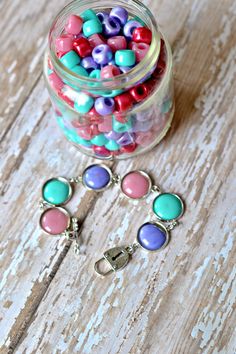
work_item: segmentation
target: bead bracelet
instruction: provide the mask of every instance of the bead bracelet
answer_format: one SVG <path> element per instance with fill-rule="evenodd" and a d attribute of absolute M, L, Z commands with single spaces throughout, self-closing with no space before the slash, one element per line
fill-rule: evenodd
<path fill-rule="evenodd" d="M 157 251 L 164 248 L 169 242 L 169 233 L 174 227 L 178 225 L 178 219 L 184 214 L 184 204 L 181 198 L 177 194 L 162 192 L 159 186 L 153 184 L 151 178 L 146 172 L 139 170 L 132 171 L 128 173 L 122 178 L 118 175 L 112 173 L 111 169 L 102 164 L 94 164 L 87 167 L 80 176 L 67 179 L 63 177 L 57 177 L 47 180 L 42 187 L 42 197 L 40 204 L 42 212 L 39 223 L 42 230 L 49 235 L 58 235 L 65 236 L 70 240 L 75 241 L 75 252 L 79 254 L 79 232 L 78 219 L 70 216 L 64 205 L 68 203 L 73 194 L 74 185 L 81 183 L 86 189 L 101 192 L 113 185 L 118 185 L 123 195 L 128 198 L 134 200 L 140 200 L 145 198 L 152 192 L 157 194 L 153 202 L 152 210 L 155 216 L 158 220 L 144 223 L 139 229 L 137 235 L 136 242 L 132 245 L 125 247 L 116 247 L 106 251 L 101 259 L 94 264 L 95 271 L 100 275 L 106 275 L 113 271 L 124 268 L 130 260 L 130 257 L 136 250 L 140 246 L 148 251 Z M 108 262 L 110 269 L 105 272 L 100 269 L 100 263 L 104 260 Z"/>

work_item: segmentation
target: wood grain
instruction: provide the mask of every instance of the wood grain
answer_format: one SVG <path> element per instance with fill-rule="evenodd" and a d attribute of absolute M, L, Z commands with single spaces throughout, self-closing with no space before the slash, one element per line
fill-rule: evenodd
<path fill-rule="evenodd" d="M 146 201 L 132 203 L 121 196 L 117 186 L 99 195 L 78 187 L 69 209 L 81 219 L 82 253 L 76 258 L 70 245 L 64 240 L 43 236 L 37 226 L 39 214 L 37 206 L 43 180 L 55 175 L 73 176 L 78 174 L 93 160 L 83 156 L 64 140 L 56 126 L 42 77 L 42 60 L 47 30 L 56 8 L 62 7 L 65 1 L 33 2 L 29 0 L 9 2 L 5 0 L 0 3 L 0 37 L 2 42 L 0 103 L 1 119 L 1 215 L 0 264 L 1 268 L 0 341 L 1 353 L 29 353 L 168 354 L 195 354 L 199 353 L 232 354 L 236 352 L 235 328 L 236 316 L 234 311 L 236 302 L 235 231 L 236 212 L 235 195 L 236 35 L 236 4 L 234 0 L 215 1 L 207 0 L 144 1 L 153 11 L 172 45 L 175 63 L 176 113 L 171 130 L 161 144 L 148 154 L 134 159 L 110 164 L 114 171 L 122 175 L 132 169 L 139 168 L 148 171 L 163 189 L 181 194 L 186 202 L 186 212 L 179 227 L 173 231 L 170 245 L 162 252 L 150 255 L 138 249 L 129 265 L 122 271 L 103 279 L 96 277 L 93 271 L 93 265 L 106 249 L 115 245 L 125 245 L 133 242 L 139 225 L 152 217 L 151 209 L 152 195 Z"/>

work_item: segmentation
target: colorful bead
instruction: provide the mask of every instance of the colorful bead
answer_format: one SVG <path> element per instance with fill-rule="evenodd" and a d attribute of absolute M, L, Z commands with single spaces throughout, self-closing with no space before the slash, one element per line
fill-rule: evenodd
<path fill-rule="evenodd" d="M 110 140 L 114 140 L 116 141 L 121 138 L 124 134 L 122 133 L 118 133 L 114 131 L 110 130 L 112 131 L 109 131 L 109 132 L 105 134 L 106 138 Z"/>
<path fill-rule="evenodd" d="M 129 94 L 131 93 L 126 92 L 120 95 L 116 95 L 118 96 L 114 97 L 115 103 L 115 108 L 117 112 L 124 112 L 132 108 L 134 102 L 133 97 Z"/>
<path fill-rule="evenodd" d="M 67 21 L 67 24 L 65 25 L 65 29 L 67 33 L 75 35 L 78 35 L 81 31 L 83 24 L 83 19 L 80 17 L 76 15 L 70 15 L 70 16 Z"/>
<path fill-rule="evenodd" d="M 107 169 L 102 166 L 98 165 L 94 164 L 96 165 L 89 166 L 83 173 L 82 180 L 85 186 L 90 189 L 99 191 L 107 187 L 111 182 L 111 176 Z"/>
<path fill-rule="evenodd" d="M 102 45 L 99 45 L 93 49 L 92 54 L 94 61 L 99 64 L 106 64 L 112 59 L 113 55 L 111 50 L 109 46 L 105 44 L 100 44 Z"/>
<path fill-rule="evenodd" d="M 134 30 L 132 36 L 132 40 L 137 43 L 143 43 L 150 44 L 152 40 L 152 34 L 151 30 L 146 27 L 139 27 Z"/>
<path fill-rule="evenodd" d="M 94 70 L 97 69 L 98 69 L 98 65 L 90 55 L 89 57 L 83 58 L 81 62 L 81 66 L 83 66 L 88 72 L 89 73 Z"/>
<path fill-rule="evenodd" d="M 85 22 L 91 20 L 97 19 L 96 13 L 91 9 L 87 9 L 89 10 L 85 10 L 80 16 L 83 20 Z"/>
<path fill-rule="evenodd" d="M 92 19 L 85 22 L 84 21 L 83 28 L 83 34 L 87 37 L 89 37 L 93 35 L 94 34 L 98 33 L 102 33 L 102 25 L 100 21 L 99 21 L 96 16 L 96 19 Z"/>
<path fill-rule="evenodd" d="M 99 123 L 98 126 L 99 131 L 102 132 L 106 133 L 112 130 L 112 119 L 109 117 L 104 117 L 103 120 L 103 122 Z"/>
<path fill-rule="evenodd" d="M 123 29 L 123 32 L 126 38 L 130 40 L 132 39 L 132 35 L 134 30 L 137 28 L 142 27 L 142 25 L 139 21 L 133 20 L 129 20 L 131 21 L 128 21 L 125 25 Z"/>
<path fill-rule="evenodd" d="M 125 37 L 123 36 L 113 36 L 107 40 L 107 43 L 110 47 L 113 52 L 116 52 L 118 50 L 122 50 L 127 48 L 127 42 Z"/>
<path fill-rule="evenodd" d="M 74 49 L 78 54 L 81 58 L 84 58 L 91 55 L 92 51 L 92 48 L 88 40 L 88 39 L 82 37 L 77 39 L 73 42 L 73 47 Z"/>
<path fill-rule="evenodd" d="M 124 176 L 121 182 L 121 189 L 124 194 L 130 198 L 134 199 L 138 199 L 146 197 L 150 192 L 151 188 L 151 183 L 150 179 L 146 174 L 141 171 L 133 171 Z"/>
<path fill-rule="evenodd" d="M 57 206 L 65 203 L 69 200 L 72 192 L 71 187 L 69 183 L 66 179 L 62 178 L 53 178 L 45 183 L 43 187 L 42 194 L 44 200 L 49 203 L 53 205 L 57 205 Z"/>
<path fill-rule="evenodd" d="M 76 130 L 79 136 L 84 139 L 87 140 L 88 140 L 92 139 L 94 135 L 91 127 L 89 126 L 82 126 L 76 129 Z"/>
<path fill-rule="evenodd" d="M 95 79 L 99 80 L 101 77 L 101 70 L 97 69 L 96 69 L 92 71 L 91 71 L 89 75 L 89 77 Z"/>
<path fill-rule="evenodd" d="M 117 142 L 113 140 L 110 140 L 105 146 L 108 150 L 113 151 L 118 151 L 120 148 L 119 144 L 115 143 Z"/>
<path fill-rule="evenodd" d="M 70 69 L 79 64 L 81 59 L 75 51 L 72 50 L 68 52 L 61 57 L 60 60 L 64 66 L 65 66 L 69 69 Z"/>
<path fill-rule="evenodd" d="M 108 65 L 104 67 L 103 67 L 101 71 L 101 77 L 102 79 L 106 79 L 114 77 L 120 74 L 120 71 L 118 67 L 114 65 Z"/>
<path fill-rule="evenodd" d="M 163 248 L 167 245 L 168 241 L 168 234 L 166 230 L 163 225 L 149 222 L 144 224 L 139 228 L 137 236 L 137 240 L 140 245 L 145 249 L 149 251 L 156 251 Z"/>
<path fill-rule="evenodd" d="M 156 197 L 153 203 L 153 210 L 157 217 L 162 220 L 165 221 L 170 221 L 178 219 L 183 214 L 184 210 L 183 203 L 179 196 L 169 193 L 162 193 Z"/>
<path fill-rule="evenodd" d="M 50 208 L 43 212 L 40 219 L 40 225 L 43 230 L 47 233 L 51 235 L 59 235 L 62 233 L 69 227 L 70 223 L 70 218 L 69 216 L 64 209 L 60 208 Z"/>
<path fill-rule="evenodd" d="M 106 115 L 112 114 L 113 113 L 115 108 L 115 104 L 114 99 L 105 97 L 100 97 L 95 100 L 95 108 L 98 113 L 103 116 Z"/>
<path fill-rule="evenodd" d="M 123 133 L 129 131 L 132 127 L 132 121 L 131 117 L 126 123 L 122 123 L 118 122 L 113 116 L 113 130 L 118 133 Z"/>
<path fill-rule="evenodd" d="M 134 86 L 131 90 L 130 88 L 129 92 L 133 98 L 136 102 L 140 102 L 144 100 L 149 94 L 150 91 L 148 86 L 144 84 L 140 84 L 136 86 Z"/>
<path fill-rule="evenodd" d="M 118 20 L 117 19 L 108 17 L 109 18 L 104 19 L 102 26 L 103 28 L 103 34 L 108 37 L 116 36 L 120 33 L 121 29 L 121 26 Z"/>
<path fill-rule="evenodd" d="M 70 70 L 80 76 L 88 77 L 88 73 L 87 70 L 85 70 L 82 66 L 78 65 L 75 66 Z"/>
<path fill-rule="evenodd" d="M 55 91 L 59 91 L 63 88 L 64 84 L 63 82 L 58 75 L 54 72 L 52 72 L 48 77 L 49 82 L 52 87 Z"/>
<path fill-rule="evenodd" d="M 137 144 L 135 143 L 131 143 L 133 144 L 123 146 L 120 148 L 120 152 L 123 153 L 131 153 L 135 151 L 137 147 Z"/>
<path fill-rule="evenodd" d="M 71 50 L 72 50 L 73 46 L 73 37 L 72 37 L 68 35 L 61 35 L 60 37 L 56 38 L 55 45 L 57 51 L 60 52 L 67 52 Z"/>
<path fill-rule="evenodd" d="M 91 143 L 98 146 L 104 146 L 108 141 L 108 139 L 103 135 L 105 134 L 100 134 L 96 136 L 95 136 L 91 139 Z"/>
<path fill-rule="evenodd" d="M 101 44 L 106 44 L 106 40 L 105 39 L 102 35 L 98 34 L 93 34 L 95 35 L 90 36 L 88 39 L 89 42 L 92 48 L 93 48 Z"/>
<path fill-rule="evenodd" d="M 116 140 L 119 145 L 122 146 L 129 145 L 134 142 L 134 135 L 127 132 L 126 132 L 117 140 Z"/>
<path fill-rule="evenodd" d="M 88 112 L 93 107 L 94 103 L 94 99 L 90 96 L 82 92 L 80 93 L 78 93 L 77 99 L 74 105 L 74 108 L 80 113 L 84 114 Z"/>
<path fill-rule="evenodd" d="M 117 7 L 119 6 L 115 7 L 111 10 L 110 15 L 111 18 L 116 19 L 118 20 L 120 24 L 124 26 L 126 23 L 128 19 L 128 13 L 126 9 L 122 7 Z"/>
<path fill-rule="evenodd" d="M 96 15 L 100 22 L 103 24 L 104 20 L 108 18 L 109 18 L 109 13 L 104 11 L 99 11 L 101 12 L 97 12 Z"/>
<path fill-rule="evenodd" d="M 135 57 L 135 52 L 132 50 L 126 49 L 124 50 L 120 50 L 116 51 L 115 56 L 115 61 L 116 65 L 121 66 L 130 66 L 134 65 L 136 60 Z"/>
<path fill-rule="evenodd" d="M 135 55 L 137 63 L 141 62 L 147 54 L 148 50 L 149 52 L 149 48 L 150 46 L 148 44 L 144 43 L 135 43 L 132 45 L 132 49 L 135 53 Z"/>
<path fill-rule="evenodd" d="M 99 156 L 103 156 L 106 157 L 110 156 L 110 151 L 103 146 L 98 146 L 94 145 L 93 148 L 94 153 Z"/>

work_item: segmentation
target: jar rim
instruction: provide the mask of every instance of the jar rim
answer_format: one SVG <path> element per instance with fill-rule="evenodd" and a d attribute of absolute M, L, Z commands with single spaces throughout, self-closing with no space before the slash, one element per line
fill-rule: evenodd
<path fill-rule="evenodd" d="M 80 9 L 80 13 L 92 7 L 95 11 L 107 8 L 111 8 L 110 0 L 103 0 L 101 3 L 96 0 L 74 0 L 63 8 L 58 14 L 53 21 L 49 32 L 48 41 L 48 50 L 54 68 L 58 75 L 64 77 L 70 84 L 78 86 L 80 88 L 91 90 L 98 92 L 103 89 L 116 90 L 125 89 L 136 84 L 140 80 L 149 72 L 151 71 L 158 59 L 160 51 L 161 37 L 155 18 L 149 9 L 142 3 L 138 0 L 114 0 L 114 6 L 122 6 L 126 8 L 130 14 L 134 14 L 144 21 L 152 31 L 152 41 L 148 52 L 144 59 L 129 71 L 129 72 L 121 74 L 109 79 L 97 79 L 88 77 L 84 77 L 77 74 L 66 68 L 56 55 L 55 46 L 55 39 L 59 33 L 55 34 L 57 28 L 61 29 L 61 33 L 64 26 L 63 22 L 67 17 Z"/>

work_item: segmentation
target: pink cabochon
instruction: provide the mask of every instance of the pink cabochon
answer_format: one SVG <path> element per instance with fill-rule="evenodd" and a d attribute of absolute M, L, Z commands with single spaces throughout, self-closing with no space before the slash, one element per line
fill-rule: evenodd
<path fill-rule="evenodd" d="M 138 171 L 134 171 L 126 175 L 123 179 L 121 187 L 124 194 L 133 199 L 138 199 L 143 197 L 148 194 L 150 185 L 149 183 L 149 179 Z"/>
<path fill-rule="evenodd" d="M 63 213 L 60 209 L 56 208 L 50 208 L 44 212 L 41 218 L 40 223 L 43 230 L 52 235 L 58 235 L 65 231 L 67 229 L 69 222 L 69 216 Z"/>

